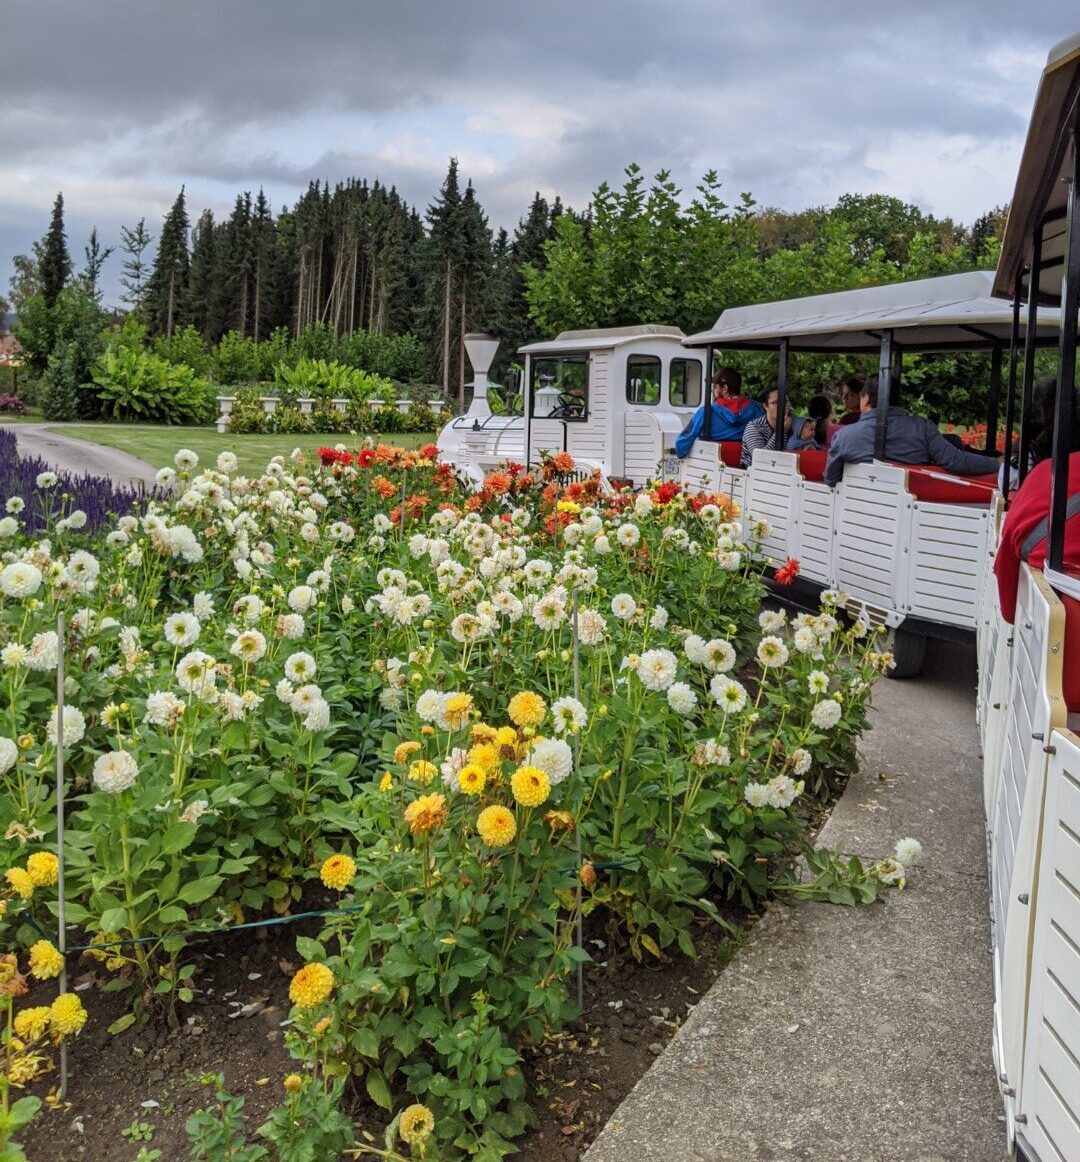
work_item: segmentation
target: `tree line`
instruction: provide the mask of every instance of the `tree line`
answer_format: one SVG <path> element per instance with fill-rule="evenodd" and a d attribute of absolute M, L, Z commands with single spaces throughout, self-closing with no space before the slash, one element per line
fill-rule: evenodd
<path fill-rule="evenodd" d="M 968 226 L 926 214 L 914 205 L 886 195 L 844 195 L 834 205 L 789 212 L 757 204 L 748 192 L 726 202 L 715 173 L 708 173 L 688 199 L 664 170 L 650 181 L 632 164 L 618 189 L 602 183 L 580 213 L 536 194 L 514 230 L 493 230 L 472 182 L 463 182 L 453 158 L 441 187 L 423 214 L 391 187 L 354 178 L 334 185 L 314 181 L 292 206 L 274 213 L 263 191 L 240 193 L 226 218 L 205 210 L 193 219 L 182 187 L 154 237 L 144 218 L 122 229 L 114 252 L 121 264 L 122 303 L 154 336 L 170 340 L 189 327 L 211 348 L 228 336 L 262 344 L 284 328 L 292 337 L 317 324 L 337 337 L 414 335 L 423 347 L 426 379 L 463 399 L 469 372 L 462 339 L 471 330 L 489 330 L 503 340 L 494 374 L 504 375 L 520 345 L 567 328 L 650 322 L 676 324 L 689 331 L 707 328 L 725 307 L 994 265 L 1005 213 L 998 207 Z M 80 353 L 69 348 L 90 324 L 73 299 L 100 306 L 100 273 L 115 248 L 102 246 L 94 229 L 77 271 L 68 249 L 60 193 L 46 234 L 29 255 L 16 255 L 10 297 L 32 358 L 43 373 L 55 359 L 80 364 Z"/>

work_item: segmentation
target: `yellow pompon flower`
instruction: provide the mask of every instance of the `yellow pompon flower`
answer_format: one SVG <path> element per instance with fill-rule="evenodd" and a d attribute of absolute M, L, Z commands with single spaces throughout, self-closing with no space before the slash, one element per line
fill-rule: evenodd
<path fill-rule="evenodd" d="M 546 704 L 540 696 L 532 692 L 525 691 L 517 694 L 510 700 L 508 707 L 508 714 L 512 722 L 519 727 L 530 726 L 538 726 L 544 719 L 547 709 Z"/>
<path fill-rule="evenodd" d="M 283 1082 L 283 1086 L 286 1092 L 292 1094 L 300 1092 L 302 1088 L 302 1077 L 298 1074 L 294 1073 L 287 1076 Z"/>
<path fill-rule="evenodd" d="M 469 762 L 459 771 L 458 778 L 461 791 L 465 794 L 471 796 L 480 794 L 483 790 L 486 783 L 486 774 L 483 768 L 475 763 Z"/>
<path fill-rule="evenodd" d="M 402 763 L 406 762 L 410 755 L 421 749 L 421 743 L 414 740 L 409 740 L 400 743 L 395 747 L 394 754 L 394 758 L 395 762 Z"/>
<path fill-rule="evenodd" d="M 581 511 L 581 505 L 571 500 L 559 500 L 556 506 L 558 512 L 565 513 L 576 514 Z"/>
<path fill-rule="evenodd" d="M 510 844 L 515 837 L 517 829 L 516 821 L 512 811 L 501 805 L 492 805 L 482 810 L 477 820 L 477 830 L 482 841 L 489 847 L 501 847 Z"/>
<path fill-rule="evenodd" d="M 402 1139 L 406 1144 L 411 1146 L 424 1142 L 434 1132 L 435 1120 L 432 1111 L 423 1104 L 415 1104 L 408 1107 L 402 1112 L 399 1123 L 399 1132 Z"/>
<path fill-rule="evenodd" d="M 59 874 L 59 862 L 57 856 L 50 852 L 38 852 L 33 854 L 28 858 L 26 868 L 28 874 L 35 887 L 48 887 L 57 883 Z"/>
<path fill-rule="evenodd" d="M 564 830 L 568 832 L 573 832 L 576 826 L 574 817 L 570 812 L 563 810 L 550 810 L 544 816 L 544 821 L 547 822 L 553 834 L 558 831 Z"/>
<path fill-rule="evenodd" d="M 50 1007 L 50 1021 L 53 1032 L 58 1038 L 79 1033 L 87 1021 L 87 1014 L 79 997 L 74 994 L 61 994 L 52 1003 Z"/>
<path fill-rule="evenodd" d="M 436 793 L 422 796 L 407 806 L 403 815 L 413 835 L 425 834 L 443 825 L 446 821 L 448 812 L 444 795 Z"/>
<path fill-rule="evenodd" d="M 499 728 L 496 734 L 495 743 L 503 754 L 507 756 L 513 756 L 516 752 L 519 743 L 517 732 L 513 727 L 508 726 L 504 726 Z"/>
<path fill-rule="evenodd" d="M 537 807 L 546 801 L 550 793 L 550 785 L 547 773 L 536 767 L 525 765 L 515 770 L 511 777 L 511 789 L 515 799 L 521 805 L 527 807 Z"/>
<path fill-rule="evenodd" d="M 379 783 L 379 790 L 382 792 L 390 792 L 393 788 L 393 779 L 389 771 L 385 771 Z"/>
<path fill-rule="evenodd" d="M 28 1054 L 12 1060 L 6 1072 L 6 1078 L 12 1086 L 19 1088 L 35 1079 L 42 1070 L 45 1064 L 44 1058 L 37 1054 Z"/>
<path fill-rule="evenodd" d="M 48 1029 L 51 1017 L 51 1009 L 47 1006 L 40 1006 L 25 1009 L 17 1013 L 14 1018 L 14 1030 L 18 1037 L 31 1041 L 35 1040 L 42 1036 Z"/>
<path fill-rule="evenodd" d="M 290 982 L 289 991 L 290 1000 L 300 1009 L 312 1009 L 326 1000 L 330 995 L 335 983 L 333 972 L 323 963 L 308 963 L 297 971 Z"/>
<path fill-rule="evenodd" d="M 339 892 L 343 891 L 350 885 L 356 874 L 357 866 L 354 860 L 346 854 L 336 854 L 326 859 L 323 863 L 320 870 L 320 877 L 324 885 Z"/>
<path fill-rule="evenodd" d="M 24 900 L 31 899 L 35 886 L 31 877 L 25 869 L 18 867 L 7 869 L 4 877 L 12 890 Z"/>
<path fill-rule="evenodd" d="M 495 741 L 498 733 L 496 729 L 485 723 L 480 722 L 473 725 L 471 729 L 471 735 L 474 742 L 478 744 L 485 743 L 491 743 Z"/>
<path fill-rule="evenodd" d="M 426 786 L 435 778 L 438 773 L 438 768 L 432 763 L 426 760 L 416 760 L 409 766 L 408 773 L 409 778 Z"/>
<path fill-rule="evenodd" d="M 459 729 L 467 723 L 473 707 L 473 699 L 471 695 L 464 693 L 456 693 L 447 698 L 443 708 L 443 716 L 450 729 Z"/>
<path fill-rule="evenodd" d="M 469 751 L 467 757 L 468 764 L 480 767 L 487 774 L 494 772 L 499 766 L 501 759 L 499 748 L 491 742 L 485 742 L 474 745 Z"/>
<path fill-rule="evenodd" d="M 39 940 L 32 945 L 29 952 L 29 962 L 30 972 L 39 980 L 50 979 L 59 976 L 63 966 L 63 957 L 54 945 L 49 940 Z"/>

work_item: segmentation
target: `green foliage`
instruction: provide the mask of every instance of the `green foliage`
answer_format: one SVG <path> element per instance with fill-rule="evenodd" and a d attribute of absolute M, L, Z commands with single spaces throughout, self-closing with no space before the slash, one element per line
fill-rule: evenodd
<path fill-rule="evenodd" d="M 49 229 L 42 243 L 38 267 L 41 295 L 47 307 L 52 307 L 70 279 L 72 272 L 72 265 L 67 246 L 63 216 L 63 194 L 58 192 L 54 203 Z"/>
<path fill-rule="evenodd" d="M 211 361 L 205 342 L 196 328 L 190 324 L 175 330 L 171 339 L 159 335 L 154 341 L 151 348 L 154 354 L 169 363 L 188 365 L 198 376 L 206 376 L 210 370 Z"/>
<path fill-rule="evenodd" d="M 121 343 L 107 348 L 93 368 L 93 381 L 97 385 L 103 413 L 116 420 L 176 424 L 202 423 L 211 418 L 213 407 L 210 384 L 185 365 L 173 364 L 147 351 Z"/>
<path fill-rule="evenodd" d="M 276 1162 L 328 1162 L 342 1157 L 354 1141 L 353 1125 L 341 1108 L 346 1079 L 344 1075 L 334 1075 L 324 1068 L 319 1076 L 302 1078 L 300 1090 L 289 1095 L 284 1103 L 275 1109 L 269 1118 L 258 1130 L 259 1135 L 272 1143 Z"/>
<path fill-rule="evenodd" d="M 79 349 L 75 343 L 67 343 L 57 353 L 49 356 L 48 366 L 43 377 L 41 403 L 44 419 L 52 421 L 70 421 L 77 418 L 80 391 L 79 374 Z"/>
<path fill-rule="evenodd" d="M 223 1074 L 207 1074 L 200 1078 L 201 1083 L 214 1087 L 214 1106 L 198 1109 L 186 1120 L 185 1128 L 191 1147 L 190 1162 L 260 1162 L 270 1156 L 265 1147 L 248 1143 L 243 1110 L 245 1099 L 231 1094 L 226 1090 Z"/>
<path fill-rule="evenodd" d="M 372 399 L 395 399 L 394 387 L 390 380 L 338 362 L 301 358 L 291 365 L 281 364 L 275 369 L 275 383 L 287 394 L 295 398 L 347 399 L 360 403 Z"/>

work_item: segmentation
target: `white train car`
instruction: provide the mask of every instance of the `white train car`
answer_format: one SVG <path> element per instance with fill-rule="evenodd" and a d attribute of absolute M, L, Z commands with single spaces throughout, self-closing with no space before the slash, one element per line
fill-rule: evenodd
<path fill-rule="evenodd" d="M 980 478 L 956 477 L 934 467 L 885 463 L 846 466 L 842 482 L 833 489 L 822 482 L 825 452 L 756 451 L 749 469 L 739 468 L 739 445 L 698 440 L 682 464 L 681 477 L 687 487 L 731 493 L 752 517 L 768 519 L 773 529 L 762 548 L 775 565 L 791 557 L 799 559 L 801 587 L 840 589 L 848 595 L 850 610 L 892 630 L 898 677 L 914 676 L 921 669 L 928 637 L 951 639 L 971 636 L 976 630 L 980 573 L 991 520 L 997 475 Z M 882 377 L 891 376 L 905 352 L 991 350 L 988 432 L 997 433 L 1003 360 L 1015 322 L 1009 305 L 992 297 L 992 272 L 974 272 L 725 310 L 711 331 L 689 337 L 685 342 L 712 353 L 717 350 L 776 351 L 781 395 L 785 394 L 787 359 L 791 353 L 878 354 Z M 1040 346 L 1057 342 L 1057 317 L 1045 311 L 1033 323 L 1034 342 Z M 1027 319 L 1018 322 L 1024 336 Z"/>
<path fill-rule="evenodd" d="M 437 440 L 441 455 L 476 482 L 505 460 L 535 465 L 544 453 L 568 451 L 585 472 L 599 468 L 606 480 L 626 481 L 638 487 L 666 472 L 678 473 L 677 459 L 664 462 L 664 447 L 671 444 L 703 399 L 706 378 L 704 353 L 683 347 L 684 334 L 678 327 L 648 325 L 563 332 L 554 339 L 522 347 L 524 370 L 519 414 L 493 415 L 484 392 L 478 386 L 469 412 L 447 424 Z M 486 336 L 469 336 L 466 341 L 478 385 L 483 384 L 498 341 Z"/>
<path fill-rule="evenodd" d="M 993 1044 L 1011 1151 L 1026 1162 L 1075 1162 L 1080 1156 L 1080 575 L 1068 570 L 1065 544 L 1076 545 L 1078 516 L 1069 516 L 1069 437 L 1075 401 L 1078 308 L 1080 304 L 1080 33 L 1052 49 L 1037 94 L 995 280 L 995 291 L 1032 315 L 1043 303 L 1060 309 L 1059 373 L 1051 489 L 1024 497 L 1048 508 L 1046 565 L 1040 569 L 1021 564 L 1014 623 L 1003 619 L 993 568 L 996 553 L 1011 551 L 1001 535 L 1008 518 L 999 499 L 991 511 L 980 591 L 978 716 L 984 756 L 984 790 L 989 842 L 995 993 Z"/>

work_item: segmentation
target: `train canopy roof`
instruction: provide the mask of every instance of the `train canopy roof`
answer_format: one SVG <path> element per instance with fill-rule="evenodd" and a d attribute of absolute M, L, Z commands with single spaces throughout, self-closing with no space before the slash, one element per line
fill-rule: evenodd
<path fill-rule="evenodd" d="M 1012 318 L 1011 305 L 992 296 L 994 274 L 989 271 L 977 271 L 727 309 L 721 314 L 711 330 L 688 336 L 686 345 L 766 350 L 779 348 L 781 340 L 788 339 L 791 352 L 852 353 L 877 351 L 884 331 L 893 331 L 895 345 L 905 350 L 947 350 L 984 349 L 1009 342 Z M 1037 340 L 1042 344 L 1056 343 L 1059 321 L 1054 312 L 1040 312 Z"/>
<path fill-rule="evenodd" d="M 663 338 L 684 339 L 684 333 L 679 327 L 655 324 L 641 324 L 630 326 L 563 331 L 553 340 L 536 342 L 519 348 L 519 353 L 536 355 L 577 352 L 610 348 L 645 339 Z"/>
<path fill-rule="evenodd" d="M 1031 243 L 1038 225 L 1043 223 L 1043 240 L 1038 285 L 1038 301 L 1053 305 L 1060 303 L 1064 265 L 1069 127 L 1077 118 L 1080 99 L 1080 31 L 1056 44 L 1051 50 L 1039 84 L 1004 235 L 1002 250 L 994 281 L 994 293 L 1011 300 L 1021 279 L 1021 295 L 1027 299 L 1029 277 L 1023 270 L 1031 261 Z"/>

